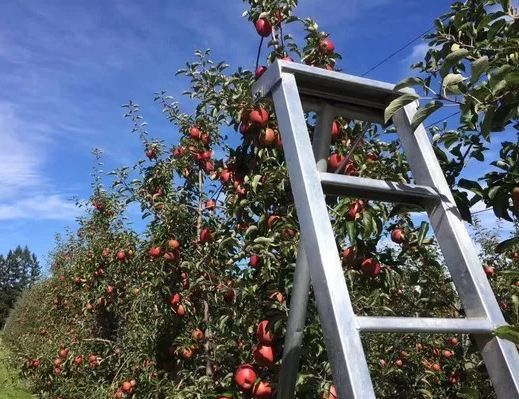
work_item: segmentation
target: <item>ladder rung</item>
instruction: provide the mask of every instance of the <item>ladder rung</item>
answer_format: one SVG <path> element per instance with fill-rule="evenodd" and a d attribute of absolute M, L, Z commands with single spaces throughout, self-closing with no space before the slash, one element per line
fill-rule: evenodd
<path fill-rule="evenodd" d="M 412 204 L 422 204 L 425 202 L 440 200 L 439 194 L 433 188 L 426 186 L 420 186 L 411 184 L 386 181 L 329 173 L 320 173 L 320 178 L 325 194 L 343 195 L 374 200 Z"/>
<path fill-rule="evenodd" d="M 492 332 L 493 327 L 487 319 L 483 318 L 431 318 L 409 317 L 379 317 L 357 316 L 356 319 L 359 331 L 372 332 L 418 333 L 460 333 L 483 334 L 488 334 Z"/>

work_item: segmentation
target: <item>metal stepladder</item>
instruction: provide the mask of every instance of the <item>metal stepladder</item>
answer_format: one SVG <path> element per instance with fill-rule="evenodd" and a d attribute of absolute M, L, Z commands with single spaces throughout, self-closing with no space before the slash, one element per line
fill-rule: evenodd
<path fill-rule="evenodd" d="M 420 125 L 413 133 L 410 123 L 417 109 L 417 102 L 404 106 L 392 118 L 417 185 L 326 173 L 333 119 L 339 116 L 376 123 L 383 123 L 384 110 L 391 101 L 402 94 L 393 90 L 394 85 L 277 59 L 251 89 L 256 99 L 270 95 L 273 101 L 283 142 L 284 152 L 301 232 L 278 390 L 277 399 L 294 399 L 308 296 L 311 280 L 335 385 L 341 399 L 374 399 L 375 395 L 360 337 L 360 332 L 421 333 L 470 333 L 475 337 L 499 399 L 519 399 L 519 355 L 514 344 L 491 335 L 493 329 L 506 323 L 484 272 L 473 243 L 460 216 L 451 193 L 424 127 Z M 325 200 L 325 194 L 343 195 L 381 201 L 420 204 L 426 210 L 466 314 L 465 318 L 373 317 L 355 315 L 346 284 Z M 319 119 L 311 143 L 304 115 L 305 111 L 316 112 Z"/>

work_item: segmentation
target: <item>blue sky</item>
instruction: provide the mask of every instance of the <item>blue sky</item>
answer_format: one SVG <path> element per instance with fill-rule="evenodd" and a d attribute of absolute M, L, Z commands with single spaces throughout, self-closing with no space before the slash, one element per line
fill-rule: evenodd
<path fill-rule="evenodd" d="M 132 162 L 143 154 L 137 138 L 130 135 L 130 125 L 122 116 L 121 105 L 131 99 L 140 104 L 153 134 L 173 143 L 180 136 L 167 122 L 153 100 L 153 93 L 162 90 L 179 96 L 186 83 L 173 73 L 192 57 L 194 49 L 212 48 L 214 60 L 226 60 L 233 67 L 240 65 L 253 68 L 259 38 L 250 22 L 241 17 L 246 5 L 239 0 L 192 0 L 188 2 L 159 0 L 93 0 L 88 2 L 59 0 L 3 0 L 0 15 L 0 254 L 19 244 L 28 245 L 44 263 L 48 252 L 53 246 L 54 235 L 73 225 L 78 212 L 70 199 L 74 197 L 85 198 L 89 195 L 93 146 L 105 151 L 105 171 Z M 296 15 L 316 18 L 321 29 L 331 32 L 337 49 L 344 57 L 339 66 L 350 74 L 361 74 L 394 50 L 431 26 L 434 18 L 447 10 L 450 2 L 445 0 L 424 3 L 413 0 L 301 0 Z M 409 75 L 409 65 L 425 54 L 425 44 L 418 42 L 367 76 L 395 82 Z"/>

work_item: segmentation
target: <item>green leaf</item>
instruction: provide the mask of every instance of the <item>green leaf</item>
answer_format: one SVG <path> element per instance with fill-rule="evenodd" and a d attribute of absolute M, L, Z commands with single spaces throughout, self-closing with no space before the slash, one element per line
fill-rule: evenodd
<path fill-rule="evenodd" d="M 480 184 L 478 182 L 462 178 L 463 179 L 460 179 L 458 184 L 459 186 L 460 187 L 470 191 L 481 197 L 484 197 L 484 191 Z"/>
<path fill-rule="evenodd" d="M 255 194 L 256 192 L 258 183 L 259 183 L 262 177 L 262 175 L 255 175 L 253 178 L 251 185 L 252 185 L 253 191 Z"/>
<path fill-rule="evenodd" d="M 489 136 L 490 131 L 491 133 L 493 123 L 493 119 L 495 112 L 495 108 L 491 107 L 485 114 L 483 121 L 481 125 L 481 134 L 484 138 L 488 140 Z"/>
<path fill-rule="evenodd" d="M 444 105 L 441 101 L 433 101 L 418 109 L 412 120 L 411 124 L 411 128 L 413 133 L 419 125 L 430 115 Z"/>
<path fill-rule="evenodd" d="M 452 67 L 460 62 L 463 58 L 469 54 L 469 50 L 463 48 L 455 51 L 451 53 L 446 57 L 442 66 L 440 70 L 440 73 L 442 77 L 446 76 Z"/>
<path fill-rule="evenodd" d="M 460 74 L 447 74 L 449 75 L 445 76 L 442 82 L 442 93 L 444 96 L 449 92 L 453 92 L 459 83 L 460 83 L 466 79 Z"/>
<path fill-rule="evenodd" d="M 429 223 L 424 221 L 421 224 L 420 229 L 418 235 L 418 244 L 421 245 L 423 244 L 424 239 L 426 236 L 429 230 Z"/>
<path fill-rule="evenodd" d="M 495 251 L 498 253 L 502 253 L 506 251 L 509 248 L 519 244 L 519 236 L 517 236 L 510 239 L 505 240 L 500 243 L 496 246 Z"/>
<path fill-rule="evenodd" d="M 412 94 L 405 94 L 392 101 L 387 107 L 384 112 L 384 122 L 387 123 L 393 116 L 396 112 L 408 104 L 414 101 L 418 100 L 419 96 Z"/>
<path fill-rule="evenodd" d="M 506 339 L 516 344 L 519 344 L 519 326 L 517 325 L 504 325 L 506 326 L 501 326 L 495 329 L 494 332 L 495 335 L 501 338 Z"/>
<path fill-rule="evenodd" d="M 461 192 L 457 190 L 453 190 L 452 193 L 456 203 L 458 209 L 463 220 L 467 221 L 468 223 L 472 224 L 472 216 L 470 210 L 470 206 L 467 195 L 465 192 Z"/>
<path fill-rule="evenodd" d="M 405 79 L 404 79 L 397 83 L 394 88 L 395 91 L 398 91 L 402 89 L 407 87 L 418 86 L 424 87 L 425 83 L 423 79 L 416 77 L 410 77 Z"/>
<path fill-rule="evenodd" d="M 494 187 L 490 187 L 490 189 L 488 191 L 488 198 L 492 200 L 494 199 L 498 191 L 500 190 L 501 186 L 492 186 Z"/>
<path fill-rule="evenodd" d="M 508 221 L 513 222 L 508 212 L 508 194 L 507 190 L 502 187 L 496 193 L 492 203 L 495 215 L 499 218 L 502 218 Z"/>
<path fill-rule="evenodd" d="M 472 70 L 471 83 L 473 83 L 477 82 L 483 73 L 488 69 L 489 65 L 489 60 L 487 56 L 483 56 L 475 60 L 472 64 Z"/>

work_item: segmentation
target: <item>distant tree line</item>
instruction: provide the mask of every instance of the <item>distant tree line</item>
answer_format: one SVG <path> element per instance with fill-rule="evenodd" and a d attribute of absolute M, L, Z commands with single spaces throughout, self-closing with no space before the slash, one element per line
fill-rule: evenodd
<path fill-rule="evenodd" d="M 41 271 L 39 263 L 34 253 L 31 252 L 26 245 L 23 249 L 20 245 L 13 250 L 9 251 L 6 256 L 0 254 L 0 328 L 2 328 L 9 313 L 18 297 L 24 289 L 31 286 L 39 279 Z"/>

